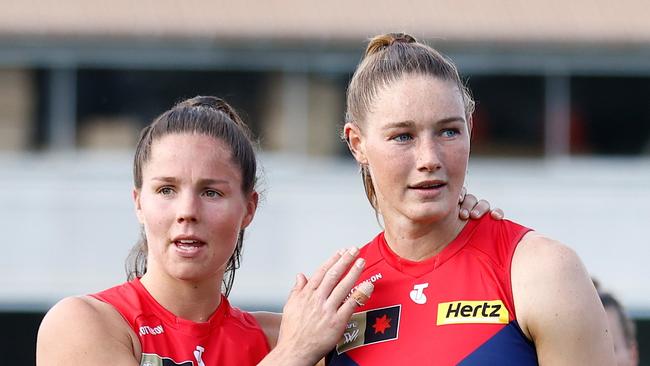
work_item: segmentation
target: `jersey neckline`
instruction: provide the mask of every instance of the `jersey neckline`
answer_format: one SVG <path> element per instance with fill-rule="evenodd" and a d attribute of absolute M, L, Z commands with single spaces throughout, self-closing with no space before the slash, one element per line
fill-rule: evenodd
<path fill-rule="evenodd" d="M 177 316 L 163 306 L 155 299 L 141 282 L 139 277 L 131 282 L 155 309 L 155 315 L 161 319 L 165 323 L 169 326 L 182 332 L 200 336 L 208 334 L 212 328 L 221 323 L 225 316 L 229 306 L 227 298 L 221 294 L 221 301 L 217 308 L 206 322 L 197 322 Z"/>
<path fill-rule="evenodd" d="M 385 232 L 381 232 L 378 237 L 377 243 L 379 251 L 384 260 L 392 267 L 401 272 L 415 278 L 420 277 L 438 268 L 465 246 L 471 234 L 478 225 L 483 219 L 469 220 L 458 235 L 439 253 L 429 258 L 419 261 L 414 261 L 401 257 L 392 250 L 385 239 Z"/>

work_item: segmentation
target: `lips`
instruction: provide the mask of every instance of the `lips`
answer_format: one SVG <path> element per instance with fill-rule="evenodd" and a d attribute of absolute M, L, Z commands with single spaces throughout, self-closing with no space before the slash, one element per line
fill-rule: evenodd
<path fill-rule="evenodd" d="M 174 243 L 177 247 L 182 248 L 187 248 L 198 247 L 204 245 L 205 243 L 200 241 L 192 240 L 180 240 L 178 241 L 174 241 Z"/>
<path fill-rule="evenodd" d="M 172 241 L 179 253 L 183 256 L 192 256 L 199 252 L 206 244 L 204 241 L 197 237 L 182 236 L 176 238 Z"/>
<path fill-rule="evenodd" d="M 431 180 L 429 181 L 425 181 L 419 182 L 413 185 L 409 185 L 409 188 L 414 189 L 422 190 L 433 189 L 437 189 L 442 187 L 446 185 L 446 183 L 442 181 L 436 180 Z"/>

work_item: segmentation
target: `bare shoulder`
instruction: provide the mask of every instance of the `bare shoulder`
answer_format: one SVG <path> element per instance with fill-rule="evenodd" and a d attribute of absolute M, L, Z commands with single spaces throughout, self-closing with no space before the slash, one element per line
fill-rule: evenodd
<path fill-rule="evenodd" d="M 569 247 L 557 241 L 535 232 L 528 232 L 521 240 L 515 251 L 512 264 L 513 268 L 513 282 L 525 281 L 529 283 L 535 282 L 539 285 L 560 285 L 568 281 L 557 281 L 566 278 L 567 275 L 573 277 L 584 277 L 588 278 L 587 272 L 578 255 Z"/>
<path fill-rule="evenodd" d="M 123 366 L 134 366 L 138 364 L 135 356 L 134 343 L 132 332 L 126 323 L 112 306 L 90 297 L 83 296 L 65 298 L 50 309 L 44 318 L 39 328 L 37 340 L 37 366 L 80 364 L 84 363 L 111 364 Z"/>
<path fill-rule="evenodd" d="M 613 363 L 613 350 L 609 333 L 607 327 L 605 314 L 587 270 L 578 256 L 571 248 L 557 241 L 535 232 L 529 232 L 521 240 L 515 252 L 512 263 L 512 285 L 515 308 L 520 326 L 526 335 L 535 343 L 540 364 L 565 365 L 608 365 Z"/>
<path fill-rule="evenodd" d="M 277 343 L 281 321 L 282 321 L 282 313 L 264 312 L 259 312 L 252 312 L 250 313 L 257 321 L 264 332 L 271 348 L 274 348 Z"/>

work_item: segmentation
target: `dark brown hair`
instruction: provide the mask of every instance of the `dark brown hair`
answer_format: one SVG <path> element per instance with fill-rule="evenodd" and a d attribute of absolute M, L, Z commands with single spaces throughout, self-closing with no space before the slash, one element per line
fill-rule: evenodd
<path fill-rule="evenodd" d="M 628 317 L 624 308 L 620 302 L 611 294 L 604 292 L 599 292 L 599 296 L 602 303 L 605 309 L 610 308 L 614 310 L 617 316 L 619 322 L 623 331 L 626 344 L 629 347 L 633 346 L 636 342 L 636 330 L 634 322 Z"/>
<path fill-rule="evenodd" d="M 172 134 L 181 134 L 186 133 L 210 136 L 223 142 L 230 148 L 232 161 L 239 166 L 242 177 L 242 193 L 249 194 L 254 190 L 257 178 L 257 165 L 254 145 L 250 131 L 234 109 L 223 100 L 219 98 L 210 96 L 198 96 L 179 103 L 159 116 L 149 125 L 142 129 L 136 148 L 133 167 L 134 187 L 141 190 L 143 182 L 142 171 L 144 166 L 149 160 L 153 143 L 163 137 Z M 128 281 L 144 275 L 147 269 L 147 241 L 143 234 L 141 240 L 134 246 L 126 260 L 126 269 Z M 235 273 L 240 264 L 244 230 L 239 233 L 235 249 L 228 261 L 224 275 L 222 291 L 227 297 L 232 287 Z"/>
<path fill-rule="evenodd" d="M 463 83 L 455 65 L 450 60 L 434 49 L 417 41 L 413 36 L 403 33 L 390 33 L 376 36 L 370 40 L 363 57 L 356 69 L 347 89 L 347 98 L 346 123 L 350 122 L 362 125 L 379 91 L 408 74 L 431 76 L 443 80 L 453 82 L 458 88 L 462 95 L 467 120 L 469 121 L 474 110 L 475 103 L 468 90 Z M 377 211 L 377 200 L 373 182 L 367 167 L 362 165 L 361 173 L 366 194 L 373 208 Z M 347 140 L 347 136 L 342 137 Z"/>

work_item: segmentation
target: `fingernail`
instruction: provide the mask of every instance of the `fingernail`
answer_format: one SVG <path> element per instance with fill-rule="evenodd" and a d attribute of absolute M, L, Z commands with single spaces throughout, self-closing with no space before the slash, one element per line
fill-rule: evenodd
<path fill-rule="evenodd" d="M 473 210 L 471 213 L 471 215 L 475 216 L 475 217 L 479 215 L 479 212 L 477 210 Z"/>
<path fill-rule="evenodd" d="M 348 252 L 350 255 L 355 256 L 358 254 L 359 250 L 357 247 L 353 247 L 349 249 Z"/>
<path fill-rule="evenodd" d="M 339 256 L 343 256 L 346 252 L 348 250 L 344 249 L 339 249 L 337 252 L 337 253 Z"/>
<path fill-rule="evenodd" d="M 469 211 L 465 209 L 461 209 L 461 217 L 466 218 L 469 216 Z"/>
<path fill-rule="evenodd" d="M 365 259 L 363 258 L 358 258 L 355 262 L 355 266 L 359 268 L 363 268 L 365 264 Z"/>

